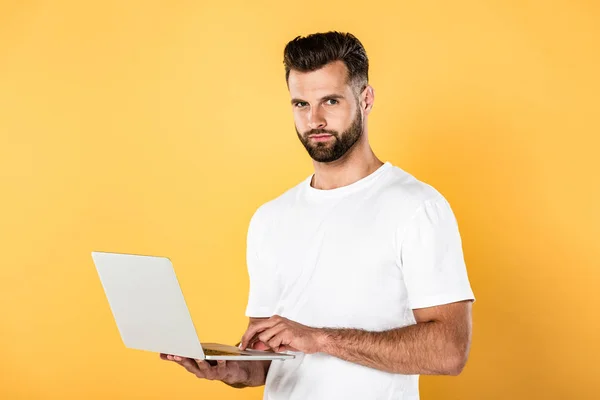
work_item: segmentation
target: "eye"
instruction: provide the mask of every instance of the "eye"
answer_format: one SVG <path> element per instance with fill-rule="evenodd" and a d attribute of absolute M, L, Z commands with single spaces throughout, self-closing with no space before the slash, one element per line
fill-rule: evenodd
<path fill-rule="evenodd" d="M 306 107 L 309 104 L 306 102 L 296 102 L 294 105 L 295 107 L 300 108 Z"/>
<path fill-rule="evenodd" d="M 326 104 L 330 105 L 334 105 L 339 104 L 339 101 L 335 99 L 328 99 L 326 102 Z"/>

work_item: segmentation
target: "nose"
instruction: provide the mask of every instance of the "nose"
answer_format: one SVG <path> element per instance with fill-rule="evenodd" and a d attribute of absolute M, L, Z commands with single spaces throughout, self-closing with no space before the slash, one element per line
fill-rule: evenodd
<path fill-rule="evenodd" d="M 308 125 L 311 130 L 316 129 L 324 129 L 327 125 L 326 121 L 319 109 L 319 107 L 313 107 L 310 111 L 308 117 Z"/>

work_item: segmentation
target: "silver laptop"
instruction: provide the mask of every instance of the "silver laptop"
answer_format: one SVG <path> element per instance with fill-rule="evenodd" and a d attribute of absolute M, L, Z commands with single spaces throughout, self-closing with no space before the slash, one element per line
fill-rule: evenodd
<path fill-rule="evenodd" d="M 181 356 L 195 359 L 218 360 L 270 360 L 295 358 L 293 354 L 253 350 L 241 350 L 234 346 L 211 343 L 201 343 L 198 337 L 170 259 L 163 257 L 103 252 L 92 252 L 92 257 L 94 262 L 123 342 L 128 348 Z"/>

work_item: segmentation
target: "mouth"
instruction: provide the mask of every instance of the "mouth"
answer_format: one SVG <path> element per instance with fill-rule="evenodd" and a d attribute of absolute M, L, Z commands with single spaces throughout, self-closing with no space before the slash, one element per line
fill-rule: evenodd
<path fill-rule="evenodd" d="M 317 141 L 324 141 L 328 140 L 333 136 L 329 134 L 317 134 L 315 135 L 310 135 L 309 138 L 310 139 Z"/>

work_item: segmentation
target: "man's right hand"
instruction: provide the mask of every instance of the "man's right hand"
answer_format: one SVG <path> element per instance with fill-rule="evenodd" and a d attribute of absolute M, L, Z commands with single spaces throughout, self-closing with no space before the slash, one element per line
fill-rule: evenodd
<path fill-rule="evenodd" d="M 270 360 L 263 361 L 253 360 L 255 361 L 218 360 L 216 365 L 211 365 L 205 360 L 198 360 L 161 353 L 159 357 L 163 360 L 174 362 L 182 366 L 189 372 L 199 378 L 211 380 L 219 380 L 232 387 L 241 388 L 249 386 L 261 386 L 265 384 L 267 375 L 271 362 Z M 247 347 L 257 350 L 271 350 L 267 345 L 259 341 L 255 341 Z M 266 318 L 249 318 L 249 326 Z M 236 347 L 240 344 L 239 342 Z"/>
<path fill-rule="evenodd" d="M 252 361 L 218 360 L 216 365 L 212 366 L 205 360 L 198 360 L 160 353 L 160 359 L 168 361 L 172 361 L 182 366 L 189 372 L 200 378 L 210 380 L 218 380 L 236 388 L 240 388 L 250 386 L 259 386 L 264 384 L 266 375 L 265 366 L 268 370 L 268 366 L 259 361 Z"/>

